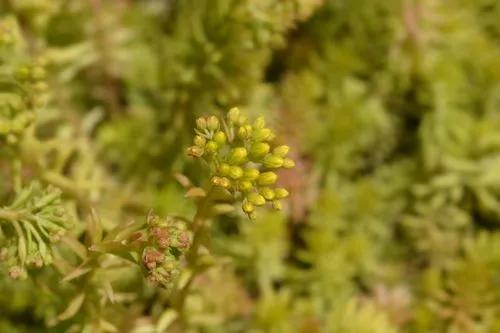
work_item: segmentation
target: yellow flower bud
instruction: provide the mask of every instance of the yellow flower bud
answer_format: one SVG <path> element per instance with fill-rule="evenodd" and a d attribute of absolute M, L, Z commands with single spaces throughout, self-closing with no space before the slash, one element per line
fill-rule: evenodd
<path fill-rule="evenodd" d="M 225 145 L 227 138 L 225 133 L 221 131 L 218 131 L 214 134 L 213 139 L 219 146 Z"/>
<path fill-rule="evenodd" d="M 289 193 L 286 189 L 282 188 L 276 188 L 274 191 L 277 199 L 282 199 L 288 197 Z"/>
<path fill-rule="evenodd" d="M 198 129 L 203 131 L 204 130 L 207 128 L 207 121 L 205 117 L 200 117 L 196 120 L 196 124 Z"/>
<path fill-rule="evenodd" d="M 228 174 L 230 178 L 234 179 L 238 179 L 242 177 L 243 175 L 243 170 L 241 167 L 235 166 L 231 166 Z"/>
<path fill-rule="evenodd" d="M 227 176 L 228 175 L 230 170 L 230 166 L 229 165 L 225 163 L 221 163 L 218 169 L 219 174 L 223 176 Z"/>
<path fill-rule="evenodd" d="M 187 153 L 189 156 L 196 157 L 201 157 L 203 154 L 204 153 L 204 149 L 200 147 L 196 146 L 192 146 L 187 149 Z"/>
<path fill-rule="evenodd" d="M 283 164 L 283 159 L 280 157 L 270 154 L 266 156 L 263 161 L 263 165 L 268 168 L 278 168 L 282 166 Z"/>
<path fill-rule="evenodd" d="M 285 168 L 290 169 L 294 167 L 295 166 L 295 162 L 291 159 L 289 158 L 285 158 L 283 161 L 283 165 L 281 165 Z"/>
<path fill-rule="evenodd" d="M 254 192 L 247 194 L 247 201 L 256 206 L 261 206 L 265 204 L 266 202 L 265 198 L 261 195 L 255 192 Z"/>
<path fill-rule="evenodd" d="M 254 123 L 254 128 L 257 129 L 261 129 L 265 127 L 265 121 L 264 117 L 261 116 L 257 118 Z"/>
<path fill-rule="evenodd" d="M 246 180 L 244 180 L 239 182 L 239 190 L 242 192 L 247 192 L 251 190 L 253 186 L 251 182 Z"/>
<path fill-rule="evenodd" d="M 195 136 L 194 141 L 194 145 L 198 146 L 199 147 L 204 147 L 206 143 L 206 139 L 202 136 L 199 135 Z"/>
<path fill-rule="evenodd" d="M 247 157 L 247 150 L 243 147 L 236 147 L 238 148 L 233 148 L 230 154 L 229 161 L 230 164 L 234 164 L 236 165 L 241 164 L 245 162 Z"/>
<path fill-rule="evenodd" d="M 248 169 L 245 169 L 244 172 L 244 176 L 243 176 L 246 180 L 253 181 L 257 179 L 260 173 L 258 169 L 252 168 Z"/>
<path fill-rule="evenodd" d="M 260 174 L 257 180 L 258 184 L 262 186 L 270 185 L 274 184 L 277 180 L 277 175 L 273 172 L 269 171 Z"/>
<path fill-rule="evenodd" d="M 274 200 L 272 204 L 274 209 L 278 210 L 282 210 L 282 205 L 280 201 L 278 200 Z"/>
<path fill-rule="evenodd" d="M 272 135 L 272 131 L 270 129 L 266 128 L 261 128 L 263 129 L 255 129 L 252 134 L 252 138 L 256 141 L 263 141 L 268 140 L 268 138 Z"/>
<path fill-rule="evenodd" d="M 275 193 L 271 188 L 265 187 L 260 190 L 261 195 L 267 200 L 270 201 L 274 199 L 275 197 Z"/>
<path fill-rule="evenodd" d="M 254 142 L 250 148 L 250 153 L 252 157 L 258 158 L 266 155 L 270 150 L 270 146 L 268 143 L 262 142 Z"/>
<path fill-rule="evenodd" d="M 205 146 L 205 149 L 207 153 L 213 153 L 217 151 L 218 147 L 217 143 L 216 143 L 213 141 L 208 141 Z"/>
<path fill-rule="evenodd" d="M 255 206 L 249 202 L 244 202 L 242 205 L 242 209 L 246 214 L 250 214 L 255 211 Z"/>
<path fill-rule="evenodd" d="M 230 109 L 227 115 L 227 118 L 229 122 L 234 123 L 238 121 L 240 114 L 240 110 L 236 107 Z"/>
<path fill-rule="evenodd" d="M 210 116 L 207 121 L 207 126 L 210 131 L 216 131 L 219 127 L 219 121 L 217 117 L 215 116 Z"/>
<path fill-rule="evenodd" d="M 239 127 L 238 130 L 237 134 L 239 139 L 244 140 L 248 138 L 249 136 L 249 134 L 245 128 L 246 127 Z"/>
<path fill-rule="evenodd" d="M 247 123 L 248 119 L 246 115 L 242 114 L 240 114 L 238 118 L 237 123 L 240 126 L 242 126 Z"/>
<path fill-rule="evenodd" d="M 290 147 L 286 145 L 282 145 L 273 149 L 273 154 L 280 157 L 284 158 L 288 153 L 290 149 Z"/>

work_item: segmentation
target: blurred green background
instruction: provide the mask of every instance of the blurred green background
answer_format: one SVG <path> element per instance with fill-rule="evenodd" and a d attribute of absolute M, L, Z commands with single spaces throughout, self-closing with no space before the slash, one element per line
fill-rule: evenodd
<path fill-rule="evenodd" d="M 204 170 L 185 156 L 196 116 L 220 114 L 236 105 L 254 116 L 262 115 L 277 129 L 278 141 L 290 144 L 297 167 L 281 175 L 283 185 L 291 189 L 291 198 L 282 213 L 262 213 L 254 223 L 236 215 L 223 216 L 212 225 L 212 244 L 219 263 L 198 279 L 190 299 L 190 332 L 353 333 L 417 332 L 500 332 L 500 2 L 496 0 L 30 0 L 0 0 L 0 71 L 35 58 L 46 67 L 47 86 L 42 92 L 34 135 L 42 140 L 39 146 L 22 145 L 12 152 L 4 141 L 0 142 L 0 206 L 5 204 L 8 192 L 8 160 L 17 155 L 39 160 L 43 170 L 25 169 L 26 176 L 49 182 L 61 175 L 77 184 L 67 196 L 77 221 L 85 221 L 77 207 L 93 205 L 107 227 L 145 215 L 151 209 L 159 214 L 192 214 L 194 209 L 172 175 L 181 171 L 195 182 L 204 181 Z M 47 267 L 25 281 L 10 281 L 0 269 L 0 332 L 79 332 L 78 324 L 106 320 L 121 328 L 119 332 L 180 332 L 161 329 L 169 296 L 142 283 L 133 269 L 109 273 L 121 295 L 120 304 L 82 313 L 67 321 L 53 319 L 68 304 L 74 289 L 58 283 L 58 276 Z M 7 91 L 0 85 L 0 100 L 7 101 Z M 85 332 L 106 331 L 104 324 L 99 330 L 92 326 Z M 4 107 L 0 120 L 10 117 Z"/>

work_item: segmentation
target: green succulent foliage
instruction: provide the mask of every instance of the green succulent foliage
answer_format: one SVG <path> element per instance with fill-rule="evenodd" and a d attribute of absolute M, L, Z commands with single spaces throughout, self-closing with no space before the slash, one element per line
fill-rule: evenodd
<path fill-rule="evenodd" d="M 487 333 L 500 331 L 499 267 L 500 123 L 500 4 L 494 0 L 465 1 L 275 0 L 184 0 L 160 1 L 0 0 L 0 332 L 187 332 L 270 333 L 456 332 Z M 284 209 L 269 212 L 265 206 Z"/>
<path fill-rule="evenodd" d="M 8 274 L 12 279 L 27 278 L 26 267 L 41 267 L 45 265 L 50 265 L 53 261 L 52 250 L 52 243 L 57 242 L 67 231 L 71 226 L 70 219 L 65 210 L 61 200 L 61 191 L 52 187 L 44 189 L 37 182 L 19 190 L 11 204 L 0 209 L 0 230 L 2 236 L 0 240 L 0 256 L 3 264 L 8 266 Z"/>

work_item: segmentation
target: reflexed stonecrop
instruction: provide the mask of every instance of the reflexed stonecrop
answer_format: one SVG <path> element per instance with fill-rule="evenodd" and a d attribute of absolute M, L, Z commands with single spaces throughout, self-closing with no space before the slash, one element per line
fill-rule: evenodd
<path fill-rule="evenodd" d="M 145 229 L 138 231 L 131 236 L 131 244 L 139 244 L 141 260 L 142 265 L 149 281 L 159 283 L 167 288 L 173 287 L 174 281 L 178 277 L 183 256 L 190 247 L 192 240 L 191 234 L 187 229 L 186 224 L 182 221 L 170 216 L 162 218 L 156 215 L 150 214 L 147 219 L 147 223 Z"/>
<path fill-rule="evenodd" d="M 61 191 L 51 186 L 44 188 L 38 183 L 34 182 L 29 186 L 22 189 L 17 193 L 12 203 L 8 206 L 0 208 L 0 264 L 7 265 L 9 276 L 14 279 L 25 278 L 29 267 L 41 267 L 52 263 L 52 253 L 51 244 L 61 239 L 72 224 L 62 204 L 61 197 Z"/>
<path fill-rule="evenodd" d="M 231 108 L 225 118 L 220 119 L 215 116 L 197 118 L 193 146 L 188 148 L 188 155 L 205 160 L 212 169 L 211 183 L 215 186 L 221 187 L 229 191 L 235 199 L 241 200 L 242 209 L 249 218 L 255 218 L 255 208 L 270 202 L 275 209 L 281 209 L 281 199 L 288 197 L 288 190 L 275 186 L 278 179 L 277 170 L 283 168 L 293 168 L 295 164 L 293 160 L 287 156 L 290 149 L 287 145 L 275 145 L 275 135 L 271 129 L 267 128 L 263 117 L 259 117 L 252 123 L 245 114 L 237 108 Z"/>

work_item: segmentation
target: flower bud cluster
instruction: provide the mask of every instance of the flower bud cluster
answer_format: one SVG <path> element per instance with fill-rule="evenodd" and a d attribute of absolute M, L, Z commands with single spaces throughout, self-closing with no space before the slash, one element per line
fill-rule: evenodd
<path fill-rule="evenodd" d="M 187 229 L 185 223 L 172 217 L 168 217 L 163 219 L 155 215 L 148 215 L 146 228 L 132 235 L 133 242 L 141 242 L 141 261 L 149 281 L 162 284 L 165 288 L 171 288 L 180 271 L 181 259 L 191 245 L 192 239 L 191 233 Z"/>
<path fill-rule="evenodd" d="M 16 24 L 9 20 L 0 21 L 0 80 L 2 83 L 0 90 L 2 97 L 0 100 L 0 144 L 4 141 L 10 144 L 15 144 L 19 139 L 19 137 L 29 125 L 33 123 L 36 109 L 45 105 L 47 98 L 48 87 L 46 81 L 46 71 L 45 69 L 46 61 L 41 57 L 34 61 L 28 60 L 23 49 L 18 46 L 23 43 L 17 43 L 20 37 Z"/>
<path fill-rule="evenodd" d="M 0 209 L 0 263 L 5 264 L 9 269 L 9 276 L 16 279 L 27 277 L 27 268 L 31 267 L 38 268 L 52 263 L 51 243 L 57 242 L 65 233 L 71 225 L 70 220 L 62 206 L 60 190 L 50 187 L 43 189 L 38 183 L 34 183 L 20 191 L 11 205 Z"/>
<path fill-rule="evenodd" d="M 281 209 L 281 199 L 288 197 L 288 191 L 283 188 L 275 187 L 278 177 L 276 171 L 281 168 L 294 168 L 295 162 L 287 156 L 290 148 L 285 145 L 276 146 L 274 143 L 275 135 L 271 129 L 267 128 L 263 117 L 259 117 L 252 124 L 248 119 L 238 108 L 232 108 L 224 119 L 220 119 L 214 116 L 197 118 L 193 146 L 188 148 L 188 154 L 196 158 L 204 159 L 213 169 L 213 174 L 211 180 L 212 184 L 226 189 L 236 197 L 240 197 L 242 201 L 242 210 L 251 218 L 255 218 L 255 208 L 270 202 L 275 209 Z"/>

